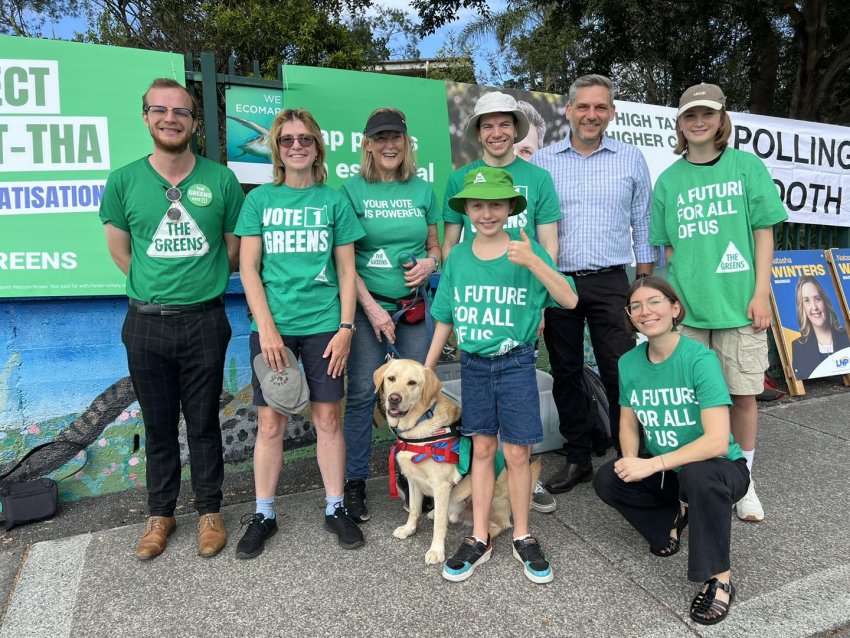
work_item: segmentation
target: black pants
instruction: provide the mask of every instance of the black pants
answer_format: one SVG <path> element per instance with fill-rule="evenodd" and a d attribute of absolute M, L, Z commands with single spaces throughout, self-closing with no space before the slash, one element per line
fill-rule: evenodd
<path fill-rule="evenodd" d="M 688 505 L 689 529 L 688 579 L 695 582 L 704 582 L 714 575 L 730 569 L 730 555 L 732 506 L 745 495 L 751 478 L 744 459 L 733 462 L 720 457 L 686 465 L 678 472 L 666 471 L 662 490 L 661 483 L 662 473 L 657 473 L 641 481 L 626 483 L 615 474 L 613 460 L 602 466 L 595 474 L 593 484 L 597 494 L 602 501 L 616 509 L 649 543 L 650 549 L 666 547 L 681 500 Z"/>
<path fill-rule="evenodd" d="M 200 312 L 170 316 L 140 314 L 130 307 L 122 331 L 122 339 L 127 351 L 128 365 L 135 392 L 140 405 L 145 426 L 146 473 L 150 515 L 171 516 L 174 512 L 180 487 L 181 464 L 178 437 L 178 425 L 181 407 L 186 425 L 192 484 L 195 495 L 195 507 L 200 514 L 218 512 L 222 498 L 222 485 L 224 473 L 223 454 L 219 416 L 219 404 L 223 383 L 223 370 L 226 350 L 232 330 L 222 306 Z"/>
<path fill-rule="evenodd" d="M 559 416 L 561 433 L 567 441 L 564 447 L 568 461 L 581 464 L 591 461 L 591 423 L 588 417 L 587 404 L 582 387 L 582 373 L 584 362 L 584 327 L 587 322 L 596 359 L 609 402 L 611 436 L 615 446 L 619 451 L 619 390 L 617 365 L 620 357 L 634 346 L 634 340 L 624 324 L 626 299 L 629 283 L 625 270 L 574 277 L 578 299 L 577 307 L 571 310 L 556 308 L 546 309 L 544 335 L 554 381 L 553 396 Z"/>

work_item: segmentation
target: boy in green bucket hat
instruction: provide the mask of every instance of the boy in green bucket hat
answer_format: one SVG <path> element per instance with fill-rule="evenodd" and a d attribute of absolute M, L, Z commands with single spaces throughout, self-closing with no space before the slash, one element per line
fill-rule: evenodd
<path fill-rule="evenodd" d="M 531 495 L 530 448 L 543 440 L 536 381 L 534 342 L 542 309 L 553 304 L 572 309 L 578 303 L 571 281 L 557 271 L 548 253 L 522 230 L 516 241 L 503 228 L 508 217 L 523 212 L 528 202 L 515 191 L 511 174 L 502 169 L 483 166 L 469 171 L 464 180 L 464 188 L 448 201 L 451 209 L 467 216 L 477 231 L 473 240 L 456 245 L 445 265 L 431 311 L 437 323 L 425 365 L 433 369 L 453 328 L 461 354 L 462 435 L 475 437 L 471 467 L 473 502 L 473 532 L 443 567 L 444 579 L 461 582 L 471 576 L 477 565 L 489 560 L 492 548 L 489 530 L 489 512 L 495 483 L 494 460 L 500 436 L 508 470 L 508 488 L 513 518 L 513 554 L 523 565 L 525 575 L 535 583 L 550 583 L 554 574 L 537 540 L 529 533 L 528 522 Z"/>

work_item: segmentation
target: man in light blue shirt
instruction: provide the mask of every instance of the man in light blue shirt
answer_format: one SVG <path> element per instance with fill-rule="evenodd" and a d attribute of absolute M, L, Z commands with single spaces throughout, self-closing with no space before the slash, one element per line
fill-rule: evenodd
<path fill-rule="evenodd" d="M 624 324 L 624 309 L 629 281 L 624 267 L 636 260 L 638 278 L 651 274 L 657 251 L 647 242 L 651 199 L 651 183 L 647 164 L 637 147 L 603 136 L 607 126 L 615 118 L 614 87 L 610 80 L 602 75 L 587 75 L 577 79 L 570 88 L 566 116 L 570 123 L 570 137 L 538 151 L 532 158 L 532 163 L 549 171 L 553 175 L 562 215 L 558 228 L 559 251 L 557 264 L 560 270 L 574 278 L 579 301 L 575 309 L 546 309 L 544 335 L 554 379 L 553 395 L 560 416 L 560 429 L 565 438 L 566 465 L 546 482 L 546 488 L 553 493 L 563 493 L 592 478 L 591 449 L 591 422 L 582 385 L 585 321 L 588 326 L 596 359 L 609 401 L 611 433 L 615 447 L 619 450 L 619 395 L 617 365 L 620 356 L 633 347 L 634 341 Z"/>

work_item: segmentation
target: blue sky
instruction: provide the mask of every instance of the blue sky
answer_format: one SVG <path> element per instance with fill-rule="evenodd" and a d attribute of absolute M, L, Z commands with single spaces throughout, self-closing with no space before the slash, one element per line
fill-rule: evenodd
<path fill-rule="evenodd" d="M 434 34 L 423 39 L 418 46 L 423 58 L 435 57 L 437 52 L 443 45 L 450 31 L 459 33 L 464 27 L 475 15 L 474 11 L 464 10 L 459 13 L 459 20 L 443 27 Z M 55 23 L 47 22 L 44 28 L 45 35 L 54 35 L 59 38 L 70 39 L 76 31 L 83 31 L 86 26 L 85 20 L 80 18 L 65 18 Z M 404 10 L 413 16 L 410 3 L 403 0 L 378 0 L 377 4 L 393 8 L 398 8 Z M 486 68 L 482 53 L 493 47 L 484 42 L 482 46 L 477 46 L 476 65 L 479 69 Z M 506 4 L 506 0 L 489 1 L 490 10 L 502 10 Z"/>

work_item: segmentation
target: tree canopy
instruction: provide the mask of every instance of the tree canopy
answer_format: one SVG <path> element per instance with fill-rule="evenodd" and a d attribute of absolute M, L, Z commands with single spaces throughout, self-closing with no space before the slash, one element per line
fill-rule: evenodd
<path fill-rule="evenodd" d="M 0 32 L 39 36 L 46 21 L 69 15 L 87 15 L 89 28 L 77 38 L 100 43 L 196 54 L 212 50 L 222 66 L 231 56 L 244 63 L 260 59 L 263 75 L 274 75 L 281 62 L 362 70 L 388 58 L 418 58 L 420 38 L 456 20 L 461 9 L 473 9 L 477 16 L 459 35 L 450 34 L 437 57 L 464 62 L 443 72 L 445 79 L 474 80 L 465 59 L 487 38 L 494 38 L 499 52 L 489 54 L 490 82 L 510 87 L 565 94 L 573 79 L 588 72 L 608 75 L 620 86 L 620 98 L 672 106 L 687 86 L 702 81 L 717 83 L 726 91 L 730 109 L 816 121 L 850 124 L 850 4 L 845 0 L 718 0 L 698 3 L 691 0 L 509 0 L 504 10 L 492 11 L 485 0 L 411 0 L 418 22 L 402 11 L 383 8 L 369 0 L 0 0 Z"/>
<path fill-rule="evenodd" d="M 700 81 L 718 83 L 727 94 L 730 108 L 762 114 L 836 123 L 850 123 L 850 4 L 842 0 L 721 0 L 699 3 L 688 0 L 509 0 L 504 11 L 491 12 L 481 0 L 416 0 L 412 3 L 420 13 L 422 33 L 429 33 L 452 21 L 461 8 L 475 9 L 479 15 L 463 32 L 467 44 L 487 35 L 495 38 L 500 50 L 491 60 L 492 73 L 506 84 L 526 89 L 564 93 L 576 76 L 594 72 L 609 75 L 621 87 L 621 98 L 673 106 L 684 89 Z"/>

